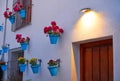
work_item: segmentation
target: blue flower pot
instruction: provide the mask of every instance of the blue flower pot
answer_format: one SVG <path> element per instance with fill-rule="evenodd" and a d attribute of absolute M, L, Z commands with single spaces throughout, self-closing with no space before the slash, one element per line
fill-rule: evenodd
<path fill-rule="evenodd" d="M 54 66 L 48 66 L 49 71 L 51 75 L 52 76 L 56 76 L 58 73 L 58 65 Z"/>
<path fill-rule="evenodd" d="M 55 35 L 49 34 L 50 43 L 52 44 L 56 44 L 59 38 L 59 35 Z"/>
<path fill-rule="evenodd" d="M 16 23 L 15 22 L 15 16 L 11 16 L 10 15 L 9 20 L 11 23 L 12 24 Z"/>
<path fill-rule="evenodd" d="M 39 69 L 40 65 L 39 64 L 32 66 L 31 64 L 32 72 L 35 74 L 39 72 Z"/>
<path fill-rule="evenodd" d="M 4 30 L 3 29 L 3 26 L 0 26 L 0 31 Z"/>
<path fill-rule="evenodd" d="M 21 72 L 25 72 L 26 66 L 26 64 L 19 64 L 20 73 Z"/>
<path fill-rule="evenodd" d="M 2 54 L 2 50 L 0 50 L 0 56 Z"/>
<path fill-rule="evenodd" d="M 21 17 L 21 18 L 25 18 L 26 16 L 26 11 L 27 10 L 23 9 L 19 11 L 19 13 Z"/>
<path fill-rule="evenodd" d="M 7 53 L 8 51 L 8 47 L 2 47 L 3 51 L 3 53 Z"/>
<path fill-rule="evenodd" d="M 26 43 L 20 43 L 21 47 L 22 50 L 26 50 L 28 45 L 28 43 L 24 42 Z"/>
<path fill-rule="evenodd" d="M 2 71 L 6 71 L 7 69 L 7 65 L 1 65 L 1 67 Z"/>

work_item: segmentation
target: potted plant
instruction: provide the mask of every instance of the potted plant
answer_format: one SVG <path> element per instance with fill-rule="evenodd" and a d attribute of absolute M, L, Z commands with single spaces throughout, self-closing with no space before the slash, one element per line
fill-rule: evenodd
<path fill-rule="evenodd" d="M 22 19 L 23 17 L 23 20 L 26 16 L 26 10 L 24 8 L 23 4 L 22 4 L 19 2 L 17 2 L 15 6 L 13 8 L 14 12 L 19 12 L 19 13 Z"/>
<path fill-rule="evenodd" d="M 26 63 L 25 65 L 26 59 L 27 58 L 21 57 L 20 57 L 16 60 L 18 60 L 20 72 L 24 72 L 26 68 Z"/>
<path fill-rule="evenodd" d="M 16 37 L 17 42 L 20 43 L 22 50 L 26 50 L 29 44 L 30 38 L 28 37 L 24 38 L 23 36 L 22 38 L 22 34 L 17 34 Z"/>
<path fill-rule="evenodd" d="M 15 23 L 15 16 L 11 13 L 13 12 L 9 11 L 9 8 L 6 8 L 6 11 L 4 13 L 4 17 L 7 18 L 8 18 L 12 25 L 13 24 Z"/>
<path fill-rule="evenodd" d="M 6 62 L 0 62 L 0 64 L 2 71 L 6 71 L 7 69 L 7 67 Z"/>
<path fill-rule="evenodd" d="M 2 51 L 3 53 L 7 53 L 9 48 L 9 44 L 6 44 L 2 46 Z"/>
<path fill-rule="evenodd" d="M 48 37 L 49 35 L 50 41 L 51 44 L 56 44 L 58 39 L 60 36 L 64 31 L 63 29 L 58 26 L 57 26 L 55 21 L 51 21 L 51 25 L 52 26 L 44 27 L 44 33 L 47 34 Z"/>
<path fill-rule="evenodd" d="M 53 59 L 49 60 L 48 64 L 47 62 L 48 65 L 48 69 L 51 75 L 52 76 L 56 76 L 58 73 L 58 61 L 52 60 Z"/>
<path fill-rule="evenodd" d="M 41 64 L 37 64 L 37 58 L 33 58 L 29 60 L 29 62 L 31 65 L 31 66 L 33 73 L 38 73 L 40 65 Z"/>

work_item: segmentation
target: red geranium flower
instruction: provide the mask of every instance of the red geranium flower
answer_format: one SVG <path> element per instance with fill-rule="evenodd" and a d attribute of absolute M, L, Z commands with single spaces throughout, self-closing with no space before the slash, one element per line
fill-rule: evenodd
<path fill-rule="evenodd" d="M 3 15 L 4 15 L 5 18 L 10 18 L 8 17 L 12 16 L 12 12 L 8 10 L 10 9 L 8 8 L 6 8 L 6 10 Z"/>
<path fill-rule="evenodd" d="M 52 26 L 56 26 L 56 22 L 54 21 L 52 21 L 51 24 Z"/>
<path fill-rule="evenodd" d="M 28 37 L 24 38 L 24 36 L 23 38 L 21 34 L 16 34 L 16 39 L 18 43 L 23 43 L 27 42 L 27 44 L 30 40 L 30 38 Z"/>
<path fill-rule="evenodd" d="M 22 4 L 19 2 L 17 2 L 13 8 L 14 12 L 17 12 L 24 8 L 23 4 Z"/>
<path fill-rule="evenodd" d="M 53 21 L 52 20 L 51 25 L 52 26 L 44 27 L 44 33 L 47 34 L 59 35 L 63 33 L 65 31 L 63 29 L 58 26 L 57 25 L 55 21 Z"/>

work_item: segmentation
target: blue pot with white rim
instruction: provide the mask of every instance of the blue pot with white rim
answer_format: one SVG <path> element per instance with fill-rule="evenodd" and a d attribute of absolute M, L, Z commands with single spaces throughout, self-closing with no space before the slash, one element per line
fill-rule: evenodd
<path fill-rule="evenodd" d="M 20 10 L 19 13 L 21 18 L 25 18 L 26 16 L 26 10 L 24 9 Z"/>
<path fill-rule="evenodd" d="M 49 71 L 51 76 L 57 76 L 58 72 L 58 65 L 54 65 L 56 66 L 48 66 Z"/>
<path fill-rule="evenodd" d="M 40 64 L 35 64 L 37 65 L 31 65 L 32 72 L 35 74 L 39 72 Z"/>
<path fill-rule="evenodd" d="M 9 21 L 12 23 L 10 24 L 14 24 L 15 22 L 15 16 L 13 15 L 9 17 Z"/>
<path fill-rule="evenodd" d="M 6 71 L 7 69 L 7 65 L 1 65 L 1 67 L 2 71 Z"/>
<path fill-rule="evenodd" d="M 28 65 L 24 64 L 19 64 L 20 73 L 21 72 L 25 72 L 26 66 Z"/>
<path fill-rule="evenodd" d="M 28 42 L 23 42 L 25 43 L 20 43 L 21 47 L 22 50 L 26 50 L 28 46 Z"/>
<path fill-rule="evenodd" d="M 2 47 L 3 53 L 7 53 L 9 48 L 7 47 Z"/>
<path fill-rule="evenodd" d="M 3 29 L 3 26 L 0 26 L 0 31 L 4 30 Z"/>
<path fill-rule="evenodd" d="M 52 44 L 56 44 L 59 38 L 59 35 L 57 35 L 49 34 L 50 43 Z"/>

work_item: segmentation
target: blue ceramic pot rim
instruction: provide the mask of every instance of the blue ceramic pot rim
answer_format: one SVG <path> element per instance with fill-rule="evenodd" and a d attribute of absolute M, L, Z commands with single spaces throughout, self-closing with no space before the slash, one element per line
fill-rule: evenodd
<path fill-rule="evenodd" d="M 31 65 L 31 67 L 40 67 L 40 64 L 35 64 L 37 65 Z"/>
<path fill-rule="evenodd" d="M 48 68 L 54 68 L 59 66 L 57 65 L 53 65 L 55 66 L 48 66 Z"/>
<path fill-rule="evenodd" d="M 58 36 L 59 37 L 61 35 L 57 34 L 49 34 L 49 36 Z"/>
<path fill-rule="evenodd" d="M 28 42 L 22 42 L 24 43 L 19 43 L 22 44 L 28 44 Z"/>

